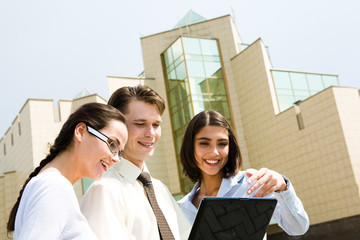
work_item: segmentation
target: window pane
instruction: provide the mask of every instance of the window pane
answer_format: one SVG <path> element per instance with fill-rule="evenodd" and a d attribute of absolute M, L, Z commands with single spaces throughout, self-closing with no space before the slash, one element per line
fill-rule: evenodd
<path fill-rule="evenodd" d="M 185 63 L 183 62 L 179 64 L 176 68 L 177 79 L 183 80 L 183 79 L 187 78 L 186 71 Z"/>
<path fill-rule="evenodd" d="M 324 87 L 322 81 L 321 75 L 315 74 L 306 74 L 310 90 L 320 91 L 320 90 L 324 89 Z"/>
<path fill-rule="evenodd" d="M 208 93 L 206 82 L 206 79 L 202 78 L 190 78 L 190 83 L 191 93 L 194 94 L 202 94 L 204 92 Z"/>
<path fill-rule="evenodd" d="M 323 76 L 324 87 L 326 88 L 330 86 L 337 86 L 339 85 L 338 80 L 336 76 L 332 76 L 324 75 Z"/>
<path fill-rule="evenodd" d="M 288 72 L 272 71 L 274 81 L 276 89 L 277 88 L 286 88 L 291 89 L 292 87 L 290 81 L 289 73 Z"/>
<path fill-rule="evenodd" d="M 221 68 L 221 66 L 220 62 L 204 62 L 205 69 L 206 75 L 207 77 L 211 77 L 217 73 Z"/>
<path fill-rule="evenodd" d="M 201 51 L 199 39 L 195 38 L 182 37 L 183 40 L 184 50 L 186 54 L 196 54 L 201 55 Z"/>
<path fill-rule="evenodd" d="M 217 41 L 212 39 L 200 39 L 201 47 L 203 55 L 219 55 L 217 44 Z"/>
<path fill-rule="evenodd" d="M 205 73 L 204 69 L 203 62 L 195 61 L 187 61 L 188 72 L 189 76 L 201 77 L 205 77 Z"/>
<path fill-rule="evenodd" d="M 294 96 L 284 95 L 278 95 L 279 104 L 280 108 L 280 111 L 283 111 L 292 106 L 295 101 L 295 100 Z"/>
<path fill-rule="evenodd" d="M 223 79 L 208 79 L 209 87 L 209 91 L 214 94 L 217 95 L 226 95 L 226 91 L 225 86 Z"/>
<path fill-rule="evenodd" d="M 172 48 L 173 58 L 174 59 L 176 59 L 183 55 L 183 52 L 181 43 L 181 39 L 179 39 L 172 45 L 171 50 Z"/>
<path fill-rule="evenodd" d="M 291 80 L 293 88 L 296 89 L 308 89 L 307 83 L 306 80 L 305 74 L 301 73 L 290 73 Z"/>

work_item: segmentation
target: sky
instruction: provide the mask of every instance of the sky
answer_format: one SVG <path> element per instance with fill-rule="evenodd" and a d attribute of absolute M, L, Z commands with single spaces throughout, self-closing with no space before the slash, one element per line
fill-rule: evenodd
<path fill-rule="evenodd" d="M 141 37 L 172 29 L 189 10 L 193 10 L 205 18 L 210 19 L 230 14 L 234 19 L 243 42 L 251 44 L 260 37 L 268 48 L 273 68 L 287 70 L 320 73 L 339 74 L 340 85 L 360 88 L 360 29 L 360 1 L 356 0 L 196 0 L 173 1 L 169 0 L 135 0 L 129 1 L 111 0 L 0 0 L 0 138 L 4 135 L 28 98 L 53 99 L 56 105 L 59 99 L 73 99 L 84 87 L 106 99 L 109 98 L 106 76 L 116 76 L 135 77 L 143 71 L 143 65 L 140 41 Z"/>

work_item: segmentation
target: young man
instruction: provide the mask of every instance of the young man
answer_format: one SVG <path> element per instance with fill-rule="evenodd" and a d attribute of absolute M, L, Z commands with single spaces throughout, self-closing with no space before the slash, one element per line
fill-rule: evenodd
<path fill-rule="evenodd" d="M 123 159 L 116 165 L 105 173 L 102 179 L 93 183 L 84 196 L 81 202 L 81 210 L 87 219 L 92 229 L 100 239 L 134 239 L 138 240 L 159 239 L 187 239 L 191 226 L 165 185 L 159 180 L 151 178 L 157 202 L 154 203 L 148 191 L 148 183 L 142 183 L 141 175 L 148 173 L 145 161 L 153 155 L 157 143 L 161 135 L 161 116 L 165 108 L 165 104 L 162 98 L 153 90 L 148 87 L 139 85 L 135 87 L 123 87 L 114 92 L 110 98 L 108 104 L 114 106 L 124 114 L 128 124 L 128 141 L 122 153 Z"/>

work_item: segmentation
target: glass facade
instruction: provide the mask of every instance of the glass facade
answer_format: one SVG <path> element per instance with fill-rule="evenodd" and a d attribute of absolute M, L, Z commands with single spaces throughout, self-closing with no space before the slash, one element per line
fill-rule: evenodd
<path fill-rule="evenodd" d="M 226 117 L 231 124 L 231 119 L 223 73 L 219 50 L 217 40 L 213 39 L 205 39 L 185 37 L 180 37 L 162 54 L 163 60 L 166 86 L 172 124 L 172 127 L 176 150 L 178 162 L 181 172 L 182 170 L 179 155 L 184 133 L 189 122 L 193 116 L 202 111 L 211 109 L 217 111 Z M 190 192 L 193 184 L 180 173 L 183 193 Z"/>
<path fill-rule="evenodd" d="M 293 72 L 276 70 L 272 70 L 272 74 L 274 82 L 278 100 L 280 111 L 283 111 L 293 106 L 294 102 L 305 99 L 321 91 L 330 86 L 338 86 L 339 84 L 338 77 L 335 75 L 319 74 L 298 72 Z"/>

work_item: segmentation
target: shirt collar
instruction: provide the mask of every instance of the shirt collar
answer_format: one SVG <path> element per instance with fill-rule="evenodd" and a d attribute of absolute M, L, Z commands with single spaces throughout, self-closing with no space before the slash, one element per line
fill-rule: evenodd
<path fill-rule="evenodd" d="M 142 171 L 134 164 L 128 160 L 124 158 L 122 158 L 119 163 L 115 164 L 113 168 L 118 173 L 126 180 L 131 183 L 135 182 Z M 145 163 L 144 162 L 144 167 L 143 171 L 148 172 L 149 172 L 147 167 Z"/>

